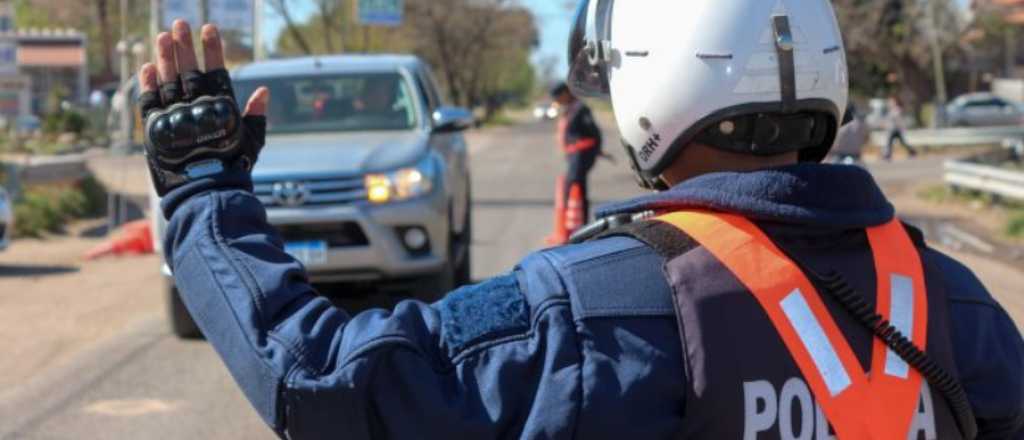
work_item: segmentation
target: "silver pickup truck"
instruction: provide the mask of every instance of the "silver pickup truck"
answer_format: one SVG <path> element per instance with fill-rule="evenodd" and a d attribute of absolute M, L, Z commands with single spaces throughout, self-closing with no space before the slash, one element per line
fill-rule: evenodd
<path fill-rule="evenodd" d="M 403 285 L 414 298 L 431 301 L 455 287 L 469 281 L 471 228 L 470 185 L 466 143 L 461 132 L 473 123 L 471 112 L 443 105 L 429 68 L 415 56 L 368 55 L 296 58 L 250 64 L 232 72 L 237 97 L 244 99 L 259 86 L 270 87 L 267 143 L 253 172 L 255 194 L 267 208 L 269 221 L 280 231 L 286 250 L 304 264 L 313 283 L 362 283 Z M 168 268 L 164 265 L 171 329 L 180 337 L 196 337 L 200 334 L 179 299 Z M 163 237 L 164 225 L 160 215 L 156 215 L 155 237 Z M 153 213 L 159 200 L 152 196 Z"/>

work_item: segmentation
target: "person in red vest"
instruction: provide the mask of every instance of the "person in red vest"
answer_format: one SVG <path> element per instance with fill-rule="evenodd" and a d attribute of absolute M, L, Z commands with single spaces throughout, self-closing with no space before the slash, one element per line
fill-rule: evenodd
<path fill-rule="evenodd" d="M 567 161 L 567 172 L 557 179 L 555 191 L 554 230 L 546 240 L 549 245 L 557 245 L 566 243 L 570 235 L 584 225 L 589 219 L 588 175 L 601 155 L 602 135 L 591 110 L 585 103 L 574 96 L 566 83 L 560 82 L 551 89 L 550 96 L 561 111 L 557 123 L 556 140 Z"/>

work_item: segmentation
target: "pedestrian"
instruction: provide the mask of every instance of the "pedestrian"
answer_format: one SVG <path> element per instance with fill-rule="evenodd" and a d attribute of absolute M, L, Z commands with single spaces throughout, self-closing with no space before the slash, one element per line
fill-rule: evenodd
<path fill-rule="evenodd" d="M 567 164 L 566 172 L 557 179 L 555 191 L 554 230 L 550 236 L 546 238 L 546 242 L 551 245 L 565 244 L 571 234 L 580 228 L 589 219 L 589 197 L 587 179 L 597 159 L 601 156 L 602 136 L 600 129 L 595 121 L 591 110 L 585 103 L 574 96 L 565 82 L 560 82 L 551 89 L 550 95 L 559 112 L 556 134 L 556 140 Z"/>
<path fill-rule="evenodd" d="M 858 113 L 855 105 L 851 102 L 847 106 L 842 124 L 837 134 L 835 143 L 829 156 L 832 163 L 847 164 L 861 164 L 862 152 L 870 137 L 870 131 L 863 117 Z"/>
<path fill-rule="evenodd" d="M 526 256 L 511 272 L 456 291 L 433 305 L 407 300 L 390 311 L 369 311 L 351 316 L 314 292 L 299 263 L 286 254 L 253 189 L 248 171 L 262 146 L 267 89 L 258 89 L 240 113 L 234 110 L 216 27 L 201 30 L 207 71 L 199 74 L 186 23 L 157 38 L 157 65 L 147 64 L 140 70 L 141 106 L 147 118 L 147 160 L 169 224 L 164 250 L 185 304 L 262 419 L 282 438 L 580 438 L 584 439 L 733 438 L 873 439 L 1021 438 L 1024 421 L 1024 342 L 1009 316 L 964 265 L 926 245 L 919 231 L 900 222 L 870 174 L 860 168 L 819 164 L 832 145 L 847 98 L 845 53 L 829 0 L 693 0 L 583 1 L 570 42 L 570 85 L 578 94 L 610 95 L 624 144 L 640 183 L 660 191 L 606 209 L 568 245 Z M 217 116 L 212 123 L 193 127 L 183 112 L 206 122 L 209 110 Z"/>
<path fill-rule="evenodd" d="M 898 95 L 894 94 L 888 98 L 888 109 L 886 117 L 886 123 L 888 131 L 888 137 L 883 156 L 886 161 L 891 160 L 895 142 L 899 141 L 910 157 L 916 156 L 917 152 L 906 140 L 904 135 L 905 129 L 905 124 L 903 110 L 903 104 Z"/>

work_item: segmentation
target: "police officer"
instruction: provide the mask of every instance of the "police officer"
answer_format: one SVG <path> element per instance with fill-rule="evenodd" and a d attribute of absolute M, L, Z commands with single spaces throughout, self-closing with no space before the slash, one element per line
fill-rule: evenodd
<path fill-rule="evenodd" d="M 583 102 L 574 96 L 565 82 L 560 82 L 551 89 L 550 96 L 560 109 L 556 134 L 557 142 L 566 159 L 567 165 L 566 173 L 557 179 L 555 191 L 554 231 L 546 240 L 547 244 L 556 245 L 565 244 L 570 234 L 582 227 L 589 217 L 589 200 L 587 178 L 595 163 L 601 155 L 602 137 L 601 132 L 595 121 L 590 108 Z"/>
<path fill-rule="evenodd" d="M 846 66 L 840 33 L 827 0 L 591 0 L 583 3 L 571 46 L 572 85 L 580 93 L 610 94 L 623 140 L 641 183 L 661 191 L 605 210 L 599 223 L 581 230 L 580 243 L 527 256 L 511 273 L 451 293 L 438 303 L 403 302 L 390 312 L 372 310 L 352 317 L 315 294 L 298 263 L 287 256 L 252 191 L 248 171 L 260 150 L 266 91 L 257 91 L 241 115 L 234 106 L 214 27 L 202 29 L 208 72 L 197 72 L 186 25 L 158 38 L 158 64 L 141 70 L 149 165 L 169 223 L 165 251 L 186 305 L 258 413 L 275 432 L 286 438 L 779 438 L 788 439 L 1021 438 L 1024 421 L 1024 344 L 1012 321 L 967 268 L 925 244 L 920 233 L 895 219 L 892 207 L 868 173 L 859 168 L 817 164 L 832 143 L 846 98 Z"/>

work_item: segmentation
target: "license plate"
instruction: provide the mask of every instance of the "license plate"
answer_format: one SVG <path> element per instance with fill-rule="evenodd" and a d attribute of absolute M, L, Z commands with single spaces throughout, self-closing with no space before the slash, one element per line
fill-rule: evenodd
<path fill-rule="evenodd" d="M 324 264 L 327 258 L 327 245 L 326 241 L 304 241 L 300 242 L 290 242 L 285 244 L 285 251 L 294 257 L 306 266 Z"/>

